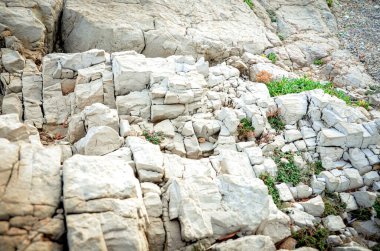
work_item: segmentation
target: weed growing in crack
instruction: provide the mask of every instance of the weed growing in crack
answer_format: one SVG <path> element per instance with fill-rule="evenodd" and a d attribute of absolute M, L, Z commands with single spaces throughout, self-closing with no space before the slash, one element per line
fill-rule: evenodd
<path fill-rule="evenodd" d="M 329 231 L 325 228 L 320 225 L 316 225 L 318 226 L 306 228 L 307 227 L 305 227 L 296 232 L 292 233 L 292 237 L 297 240 L 297 244 L 296 247 L 301 247 L 305 246 L 315 248 L 323 251 L 328 249 L 327 239 L 329 235 Z"/>
<path fill-rule="evenodd" d="M 319 65 L 318 66 L 325 64 L 324 63 L 321 59 L 317 59 L 315 60 L 314 60 L 313 64 L 315 65 Z"/>
<path fill-rule="evenodd" d="M 275 179 L 267 173 L 264 173 L 260 175 L 260 179 L 263 180 L 264 184 L 268 187 L 268 192 L 272 197 L 274 202 L 278 208 L 282 205 L 281 204 L 279 193 L 275 186 Z"/>
<path fill-rule="evenodd" d="M 252 122 L 248 119 L 247 118 L 243 118 L 240 122 L 240 123 L 238 127 L 238 138 L 241 140 L 246 140 L 255 136 L 254 132 L 255 128 L 252 126 Z"/>
<path fill-rule="evenodd" d="M 272 97 L 276 96 L 302 92 L 317 89 L 322 89 L 326 93 L 336 97 L 344 101 L 351 106 L 352 103 L 351 98 L 342 91 L 335 88 L 332 83 L 322 83 L 311 80 L 305 77 L 301 78 L 293 79 L 284 78 L 280 80 L 270 82 L 267 86 Z"/>
<path fill-rule="evenodd" d="M 157 145 L 161 143 L 165 138 L 162 132 L 152 132 L 144 130 L 142 135 L 144 136 L 146 140 L 152 143 Z"/>
<path fill-rule="evenodd" d="M 244 1 L 252 10 L 254 7 L 252 0 L 244 0 Z"/>
<path fill-rule="evenodd" d="M 302 176 L 301 170 L 295 165 L 294 160 L 294 156 L 290 153 L 284 153 L 278 150 L 277 149 L 274 153 L 274 160 L 277 165 L 278 170 L 277 172 L 277 176 L 276 180 L 279 182 L 284 183 L 291 183 L 295 186 L 301 182 Z"/>
<path fill-rule="evenodd" d="M 325 205 L 325 209 L 323 213 L 322 217 L 325 217 L 329 215 L 339 215 L 343 213 L 345 211 L 346 207 L 346 203 L 342 202 L 337 193 L 326 193 L 326 195 L 323 200 Z"/>
<path fill-rule="evenodd" d="M 277 60 L 277 56 L 276 53 L 272 52 L 270 52 L 267 56 L 268 59 L 274 64 L 275 64 Z"/>
<path fill-rule="evenodd" d="M 365 221 L 370 220 L 372 215 L 371 213 L 371 209 L 369 208 L 360 208 L 358 209 L 350 212 L 350 213 L 353 218 L 358 220 Z"/>
<path fill-rule="evenodd" d="M 285 129 L 285 123 L 281 120 L 280 115 L 278 110 L 275 110 L 277 111 L 268 114 L 267 117 L 268 121 L 272 128 L 276 130 L 277 131 L 281 131 Z"/>

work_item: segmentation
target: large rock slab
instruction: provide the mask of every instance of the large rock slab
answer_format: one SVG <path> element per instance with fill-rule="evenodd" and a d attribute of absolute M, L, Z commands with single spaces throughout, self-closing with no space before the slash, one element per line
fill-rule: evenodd
<path fill-rule="evenodd" d="M 56 35 L 60 13 L 63 5 L 63 0 L 41 1 L 28 0 L 24 1 L 3 1 L 0 5 L 0 13 L 3 13 L 0 17 L 0 26 L 5 26 L 15 36 L 20 40 L 25 48 L 33 50 L 42 49 L 47 46 L 48 51 L 52 51 L 55 43 Z"/>
<path fill-rule="evenodd" d="M 64 184 L 63 191 L 68 232 L 67 236 L 70 250 L 86 250 L 90 249 L 103 250 L 111 249 L 118 250 L 126 248 L 129 250 L 148 250 L 148 245 L 144 231 L 146 224 L 147 216 L 142 196 L 140 185 L 127 161 L 120 158 L 109 156 L 88 156 L 76 155 L 65 161 L 63 169 L 63 180 Z"/>
<path fill-rule="evenodd" d="M 228 2 L 219 0 L 215 2 L 200 1 L 191 3 L 191 8 L 186 1 L 170 1 L 163 3 L 157 0 L 144 4 L 139 1 L 107 2 L 96 2 L 85 0 L 78 1 L 74 0 L 68 0 L 63 11 L 62 26 L 62 38 L 65 50 L 69 52 L 85 51 L 91 48 L 100 48 L 110 51 L 134 50 L 149 56 L 166 56 L 176 54 L 199 56 L 204 55 L 208 59 L 214 59 L 218 60 L 240 52 L 246 51 L 257 54 L 262 52 L 271 45 L 266 34 L 275 35 L 265 30 L 263 24 L 245 3 L 235 0 Z M 103 34 L 100 36 L 93 36 L 93 34 Z"/>
<path fill-rule="evenodd" d="M 2 250 L 15 250 L 19 249 L 30 250 L 61 250 L 62 246 L 58 243 L 65 231 L 62 209 L 59 209 L 61 192 L 61 179 L 60 175 L 61 153 L 61 147 L 54 147 L 44 148 L 41 146 L 22 142 L 16 143 L 10 143 L 7 139 L 0 138 L 0 245 Z M 39 234 L 38 238 L 30 238 Z"/>

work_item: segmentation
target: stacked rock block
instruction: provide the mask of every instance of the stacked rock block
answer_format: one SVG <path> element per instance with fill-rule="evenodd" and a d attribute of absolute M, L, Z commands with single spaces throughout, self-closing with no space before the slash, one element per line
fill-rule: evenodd
<path fill-rule="evenodd" d="M 112 107 L 114 105 L 113 101 L 112 76 L 109 66 L 106 62 L 106 56 L 104 51 L 98 50 L 92 50 L 84 53 L 70 54 L 50 54 L 44 58 L 43 67 L 43 86 L 44 112 L 46 123 L 51 124 L 61 124 L 66 123 L 69 117 L 81 111 L 86 107 L 94 103 L 105 103 Z"/>
<path fill-rule="evenodd" d="M 0 154 L 1 158 L 0 169 L 0 240 L 2 250 L 61 250 L 63 245 L 63 241 L 62 237 L 65 232 L 63 211 L 60 207 L 60 198 L 62 190 L 60 173 L 61 159 L 61 148 L 57 146 L 48 148 L 44 148 L 36 143 L 27 143 L 22 141 L 16 142 L 11 142 L 4 138 L 0 138 Z M 3 129 L 0 134 L 3 135 Z"/>

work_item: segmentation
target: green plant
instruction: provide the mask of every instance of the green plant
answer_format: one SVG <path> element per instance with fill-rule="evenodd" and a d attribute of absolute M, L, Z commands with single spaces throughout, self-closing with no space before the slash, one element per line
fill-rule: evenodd
<path fill-rule="evenodd" d="M 329 215 L 338 215 L 342 214 L 345 210 L 346 206 L 346 204 L 340 200 L 339 196 L 335 193 L 327 193 L 323 200 L 325 205 L 325 209 L 323 213 L 322 217 L 326 217 Z"/>
<path fill-rule="evenodd" d="M 267 10 L 268 15 L 272 23 L 273 22 L 277 22 L 277 18 L 276 13 L 272 10 Z"/>
<path fill-rule="evenodd" d="M 330 6 L 330 9 L 333 5 L 333 0 L 326 0 L 326 2 L 329 8 Z"/>
<path fill-rule="evenodd" d="M 276 130 L 277 131 L 281 131 L 285 129 L 285 124 L 281 119 L 279 114 L 277 110 L 276 112 L 268 115 L 268 121 L 272 128 Z"/>
<path fill-rule="evenodd" d="M 313 64 L 316 65 L 323 65 L 324 63 L 321 59 L 317 59 L 315 60 L 314 60 Z"/>
<path fill-rule="evenodd" d="M 377 244 L 369 249 L 373 250 L 371 251 L 380 251 L 380 244 Z"/>
<path fill-rule="evenodd" d="M 360 208 L 356 210 L 350 212 L 353 218 L 357 219 L 358 220 L 366 221 L 371 219 L 372 214 L 371 213 L 371 209 L 369 208 Z"/>
<path fill-rule="evenodd" d="M 283 79 L 270 82 L 267 86 L 272 97 L 275 96 L 284 95 L 292 93 L 298 93 L 311 90 L 318 89 L 322 89 L 326 93 L 341 99 L 351 106 L 352 103 L 350 97 L 342 91 L 335 89 L 332 83 L 322 83 L 311 80 L 305 77 L 302 78 L 294 79 L 283 78 Z"/>
<path fill-rule="evenodd" d="M 315 162 L 310 165 L 311 169 L 312 167 L 313 172 L 315 175 L 319 175 L 322 171 L 326 171 L 325 170 L 322 165 L 322 161 L 319 160 Z"/>
<path fill-rule="evenodd" d="M 238 135 L 239 139 L 247 139 L 254 136 L 254 132 L 255 128 L 252 126 L 252 122 L 248 119 L 247 118 L 242 118 L 238 127 Z"/>
<path fill-rule="evenodd" d="M 268 59 L 274 64 L 275 64 L 277 60 L 277 56 L 274 52 L 270 52 L 267 56 Z"/>
<path fill-rule="evenodd" d="M 280 33 L 278 34 L 277 35 L 281 41 L 284 41 L 285 39 L 284 35 Z"/>
<path fill-rule="evenodd" d="M 315 227 L 307 228 L 305 227 L 296 232 L 292 233 L 292 237 L 297 240 L 297 243 L 296 248 L 305 246 L 315 248 L 319 250 L 323 251 L 328 249 L 327 239 L 329 235 L 329 231 L 325 228 L 319 225 Z"/>
<path fill-rule="evenodd" d="M 379 218 L 380 220 L 380 198 L 377 198 L 376 202 L 374 203 L 373 207 L 376 213 L 376 218 Z"/>
<path fill-rule="evenodd" d="M 277 165 L 278 170 L 277 172 L 277 176 L 276 180 L 279 182 L 288 183 L 292 183 L 294 186 L 301 182 L 302 176 L 301 171 L 295 164 L 293 155 L 290 153 L 284 153 L 278 150 L 275 150 L 274 155 L 274 160 Z M 288 161 L 283 161 L 285 159 Z"/>
<path fill-rule="evenodd" d="M 244 0 L 245 3 L 252 9 L 253 9 L 254 5 L 253 6 L 252 0 Z"/>
<path fill-rule="evenodd" d="M 165 138 L 162 132 L 154 132 L 146 131 L 147 130 L 143 131 L 143 135 L 147 141 L 148 141 L 154 144 L 160 144 L 164 139 Z"/>
<path fill-rule="evenodd" d="M 263 181 L 268 188 L 268 194 L 272 196 L 273 200 L 277 207 L 278 207 L 282 206 L 280 205 L 281 203 L 279 193 L 277 189 L 275 187 L 275 179 L 267 173 L 264 173 L 260 175 L 260 179 L 263 180 Z"/>
<path fill-rule="evenodd" d="M 365 108 L 367 110 L 369 110 L 369 103 L 367 101 L 363 100 L 359 100 L 355 102 L 355 105 L 358 106 Z"/>

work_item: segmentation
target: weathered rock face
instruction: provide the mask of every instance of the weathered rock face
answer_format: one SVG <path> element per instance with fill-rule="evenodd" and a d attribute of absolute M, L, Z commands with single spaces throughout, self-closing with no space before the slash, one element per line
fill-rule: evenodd
<path fill-rule="evenodd" d="M 0 156 L 1 160 L 0 167 L 0 225 L 2 226 L 0 234 L 0 240 L 1 248 L 5 250 L 14 250 L 18 248 L 31 249 L 35 248 L 40 249 L 46 246 L 56 250 L 63 248 L 59 242 L 65 231 L 62 209 L 57 210 L 60 204 L 61 188 L 60 166 L 61 160 L 61 149 L 57 147 L 44 148 L 35 144 L 25 143 L 13 143 L 1 137 L 0 142 Z"/>
<path fill-rule="evenodd" d="M 199 56 L 204 56 L 208 59 L 220 60 L 229 56 L 239 54 L 245 51 L 257 54 L 261 53 L 272 44 L 267 38 L 276 35 L 265 29 L 263 24 L 243 2 L 235 0 L 228 2 L 223 1 L 211 2 L 202 1 L 189 3 L 185 1 L 169 1 L 164 3 L 155 0 L 147 2 L 135 1 L 112 2 L 100 1 L 94 5 L 92 1 L 84 0 L 79 1 L 69 0 L 64 8 L 62 22 L 64 48 L 68 52 L 74 52 L 85 51 L 91 48 L 97 48 L 109 51 L 134 50 L 149 56 L 167 56 L 175 54 Z M 101 34 L 101 36 L 93 36 L 93 34 Z"/>
<path fill-rule="evenodd" d="M 17 1 L 9 0 L 2 0 L 0 3 L 0 33 L 7 29 L 16 37 L 21 41 L 23 46 L 27 49 L 34 50 L 42 50 L 46 47 L 50 53 L 53 49 L 58 28 L 58 22 L 61 12 L 63 4 L 63 0 L 42 1 L 40 0 L 15 0 Z"/>
<path fill-rule="evenodd" d="M 63 186 L 64 203 L 68 233 L 68 242 L 70 250 L 80 250 L 84 249 L 97 250 L 101 250 L 126 248 L 132 250 L 148 250 L 148 245 L 144 231 L 148 221 L 145 207 L 143 202 L 141 189 L 138 181 L 134 176 L 133 170 L 125 160 L 115 157 L 84 156 L 76 155 L 64 162 L 63 173 Z"/>

